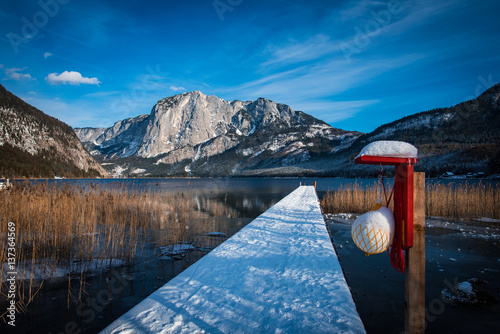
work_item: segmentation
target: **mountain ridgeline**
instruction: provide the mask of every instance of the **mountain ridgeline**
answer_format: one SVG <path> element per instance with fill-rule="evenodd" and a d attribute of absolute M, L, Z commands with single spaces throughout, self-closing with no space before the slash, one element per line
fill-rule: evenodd
<path fill-rule="evenodd" d="M 483 172 L 487 175 L 500 174 L 500 84 L 497 84 L 475 99 L 447 108 L 436 109 L 412 115 L 382 126 L 368 134 L 337 129 L 303 112 L 293 110 L 289 106 L 261 98 L 254 101 L 228 101 L 196 91 L 168 97 L 158 101 L 150 113 L 119 121 L 109 128 L 72 128 L 21 100 L 0 85 L 0 177 L 105 177 L 111 175 L 117 177 L 216 176 L 373 176 L 377 167 L 353 164 L 353 159 L 366 144 L 378 140 L 397 140 L 409 142 L 419 149 L 419 161 L 415 167 L 416 171 L 424 171 L 430 176 L 437 176 L 445 172 L 460 174 L 471 172 Z"/>
<path fill-rule="evenodd" d="M 489 175 L 500 173 L 500 84 L 496 84 L 476 98 L 448 108 L 440 108 L 408 116 L 388 124 L 381 126 L 371 133 L 360 136 L 351 146 L 346 158 L 349 159 L 356 155 L 366 144 L 378 140 L 399 140 L 411 143 L 419 149 L 419 161 L 415 167 L 416 170 L 425 172 L 432 177 L 438 176 L 445 172 L 452 172 L 456 174 L 465 174 L 471 172 L 483 172 Z"/>
<path fill-rule="evenodd" d="M 301 165 L 325 154 L 350 145 L 361 133 L 337 129 L 301 111 L 295 111 L 288 106 L 262 98 L 252 101 L 243 102 L 238 100 L 229 102 L 214 96 L 207 96 L 198 91 L 161 99 L 153 108 L 149 115 L 143 115 L 117 122 L 111 128 L 80 128 L 75 131 L 86 147 L 111 174 L 117 176 L 184 176 L 188 175 L 201 176 L 301 175 L 315 173 L 315 169 L 304 169 Z"/>
<path fill-rule="evenodd" d="M 98 163 L 85 149 L 70 126 L 46 114 L 25 102 L 5 89 L 1 84 L 0 87 L 0 177 L 10 178 L 15 177 L 52 177 L 56 176 L 73 177 L 104 177 L 109 175 Z"/>
<path fill-rule="evenodd" d="M 500 125 L 500 85 L 496 85 L 477 98 L 449 108 L 437 109 L 412 115 L 382 126 L 367 134 L 337 129 L 301 111 L 295 111 L 288 106 L 262 98 L 252 101 L 226 101 L 215 96 L 207 96 L 198 91 L 181 94 L 160 100 L 153 108 L 151 113 L 117 122 L 110 128 L 76 128 L 75 132 L 87 148 L 109 173 L 118 177 L 131 176 L 369 176 L 374 174 L 374 167 L 354 165 L 353 159 L 365 145 L 376 140 L 398 140 L 410 142 L 419 149 L 419 161 L 415 168 L 436 177 L 447 170 L 456 173 L 479 172 L 500 174 L 500 136 L 498 132 Z"/>

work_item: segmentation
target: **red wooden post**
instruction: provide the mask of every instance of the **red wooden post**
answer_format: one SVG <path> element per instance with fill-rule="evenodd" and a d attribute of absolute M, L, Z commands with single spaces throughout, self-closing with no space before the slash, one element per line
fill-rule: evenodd
<path fill-rule="evenodd" d="M 414 210 L 412 210 L 414 217 L 414 230 L 413 246 L 406 251 L 406 262 L 407 266 L 405 272 L 405 333 L 412 334 L 423 334 L 425 331 L 425 173 L 414 173 Z"/>

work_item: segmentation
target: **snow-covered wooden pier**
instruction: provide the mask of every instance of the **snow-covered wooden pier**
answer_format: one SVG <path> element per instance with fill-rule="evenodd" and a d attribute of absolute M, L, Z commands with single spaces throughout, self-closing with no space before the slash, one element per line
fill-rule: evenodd
<path fill-rule="evenodd" d="M 162 287 L 106 328 L 102 333 L 364 333 L 365 329 L 358 314 L 322 216 L 314 187 L 302 185 L 232 237 Z"/>

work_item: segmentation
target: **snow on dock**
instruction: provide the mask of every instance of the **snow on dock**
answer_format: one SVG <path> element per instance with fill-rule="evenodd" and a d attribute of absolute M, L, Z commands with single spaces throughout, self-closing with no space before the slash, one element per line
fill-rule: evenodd
<path fill-rule="evenodd" d="M 148 297 L 101 332 L 104 333 L 346 333 L 366 333 L 358 314 L 322 216 L 315 189 L 309 186 L 303 186 L 298 188 L 233 236 Z"/>

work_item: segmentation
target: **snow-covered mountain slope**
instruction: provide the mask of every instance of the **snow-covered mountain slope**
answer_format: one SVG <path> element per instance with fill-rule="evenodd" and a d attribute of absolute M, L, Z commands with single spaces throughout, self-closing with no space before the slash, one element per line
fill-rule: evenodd
<path fill-rule="evenodd" d="M 83 143 L 89 148 L 99 148 L 96 150 L 90 150 L 93 155 L 103 153 L 110 157 L 127 157 L 136 153 L 142 142 L 147 125 L 148 115 L 141 115 L 134 118 L 131 118 L 116 122 L 111 128 L 77 128 L 75 131 Z"/>
<path fill-rule="evenodd" d="M 107 176 L 106 172 L 84 148 L 71 127 L 56 119 L 47 115 L 15 96 L 0 85 L 0 177 L 52 177 L 56 175 L 61 176 Z"/>
<path fill-rule="evenodd" d="M 162 99 L 153 108 L 150 114 L 117 122 L 109 129 L 93 128 L 74 129 L 76 133 L 89 150 L 99 159 L 110 172 L 120 171 L 121 175 L 137 170 L 144 170 L 141 175 L 236 175 L 248 173 L 255 169 L 293 166 L 301 162 L 309 161 L 319 154 L 334 151 L 339 147 L 349 146 L 361 133 L 337 129 L 311 116 L 299 111 L 295 111 L 288 106 L 262 98 L 252 101 L 243 102 L 238 100 L 229 102 L 214 96 L 208 96 L 198 91 L 194 91 Z"/>
<path fill-rule="evenodd" d="M 426 173 L 431 176 L 437 176 L 447 171 L 462 174 L 469 172 L 485 172 L 489 174 L 500 174 L 500 84 L 496 84 L 475 99 L 461 103 L 449 108 L 441 108 L 415 114 L 382 126 L 370 133 L 360 136 L 342 156 L 346 163 L 359 153 L 362 148 L 369 143 L 378 140 L 397 140 L 409 142 L 418 147 L 419 161 L 415 168 Z"/>
<path fill-rule="evenodd" d="M 124 120 L 107 129 L 75 129 L 78 136 L 97 159 L 102 162 L 106 169 L 117 176 L 136 175 L 166 176 L 173 175 L 223 176 L 232 175 L 291 176 L 311 175 L 330 176 L 348 176 L 373 175 L 374 167 L 354 165 L 353 159 L 366 144 L 378 140 L 396 140 L 409 142 L 417 147 L 419 152 L 419 162 L 414 168 L 431 176 L 437 176 L 447 171 L 463 174 L 470 172 L 484 172 L 488 174 L 500 174 L 500 84 L 489 89 L 477 98 L 449 108 L 436 109 L 411 115 L 382 126 L 367 134 L 336 129 L 313 117 L 284 105 L 262 98 L 255 101 L 226 101 L 215 96 L 207 96 L 198 91 L 174 96 L 163 99 L 156 104 L 150 114 Z"/>

